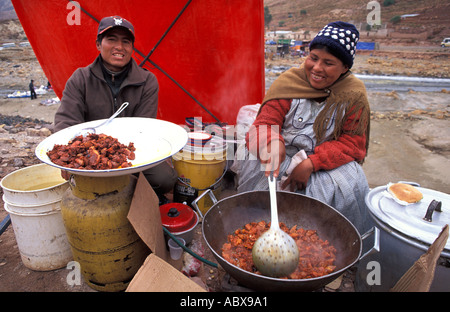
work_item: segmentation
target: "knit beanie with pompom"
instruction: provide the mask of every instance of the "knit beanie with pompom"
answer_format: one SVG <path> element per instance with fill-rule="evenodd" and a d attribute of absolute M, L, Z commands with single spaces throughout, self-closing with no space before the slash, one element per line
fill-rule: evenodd
<path fill-rule="evenodd" d="M 321 30 L 311 42 L 309 46 L 311 51 L 317 45 L 322 45 L 327 47 L 331 53 L 342 61 L 346 65 L 350 68 L 352 67 L 356 51 L 356 46 L 359 39 L 359 33 L 355 26 L 352 24 L 340 21 L 336 21 L 328 24 Z"/>

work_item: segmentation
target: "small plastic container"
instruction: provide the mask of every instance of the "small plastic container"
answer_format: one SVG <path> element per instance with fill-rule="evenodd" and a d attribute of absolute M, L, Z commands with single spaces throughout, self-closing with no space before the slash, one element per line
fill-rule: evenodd
<path fill-rule="evenodd" d="M 169 239 L 168 244 L 171 258 L 174 260 L 176 260 L 180 259 L 183 252 L 183 248 L 177 243 L 172 239 Z M 186 244 L 185 240 L 181 238 L 177 238 L 178 241 L 184 245 Z"/>

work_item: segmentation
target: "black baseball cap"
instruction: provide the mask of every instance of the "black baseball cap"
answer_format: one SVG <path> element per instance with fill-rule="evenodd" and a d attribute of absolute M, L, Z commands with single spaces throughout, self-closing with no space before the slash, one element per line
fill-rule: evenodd
<path fill-rule="evenodd" d="M 115 27 L 122 27 L 130 31 L 133 40 L 134 42 L 135 37 L 134 32 L 134 28 L 132 24 L 127 20 L 119 16 L 112 16 L 108 17 L 105 17 L 100 21 L 97 36 L 98 36 L 105 32 L 106 31 Z"/>

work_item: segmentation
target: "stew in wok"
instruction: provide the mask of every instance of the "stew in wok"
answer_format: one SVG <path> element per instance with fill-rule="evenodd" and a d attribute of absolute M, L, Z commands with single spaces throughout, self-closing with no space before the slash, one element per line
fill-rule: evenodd
<path fill-rule="evenodd" d="M 316 230 L 306 230 L 295 225 L 289 229 L 283 222 L 280 222 L 280 228 L 291 236 L 295 241 L 299 249 L 299 263 L 297 269 L 285 278 L 292 279 L 302 279 L 320 277 L 333 272 L 335 268 L 336 250 L 327 240 L 320 239 Z M 258 222 L 252 222 L 247 224 L 242 228 L 235 230 L 233 234 L 228 235 L 227 241 L 222 248 L 222 255 L 224 259 L 242 269 L 253 273 L 260 274 L 257 270 L 253 263 L 252 254 L 253 245 L 260 235 L 270 228 L 270 224 L 263 221 Z"/>

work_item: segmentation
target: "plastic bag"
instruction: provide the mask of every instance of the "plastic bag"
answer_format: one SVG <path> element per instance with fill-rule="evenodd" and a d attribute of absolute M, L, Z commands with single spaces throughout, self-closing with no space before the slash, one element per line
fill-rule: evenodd
<path fill-rule="evenodd" d="M 239 174 L 242 163 L 246 158 L 245 137 L 251 126 L 255 120 L 261 104 L 257 103 L 259 104 L 247 105 L 241 107 L 238 113 L 236 123 L 236 132 L 237 146 L 236 150 L 233 165 L 229 168 L 237 174 Z"/>

